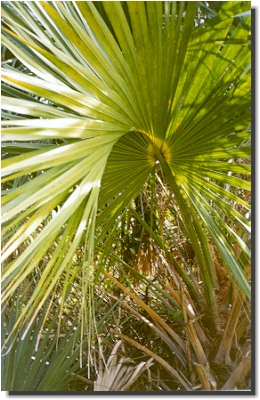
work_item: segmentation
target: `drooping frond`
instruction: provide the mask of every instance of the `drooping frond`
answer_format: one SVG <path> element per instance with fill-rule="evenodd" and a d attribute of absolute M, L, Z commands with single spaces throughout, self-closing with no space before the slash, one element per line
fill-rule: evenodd
<path fill-rule="evenodd" d="M 240 194 L 250 190 L 248 159 L 250 155 L 250 62 L 249 33 L 250 17 L 234 17 L 251 8 L 249 2 L 224 2 L 216 15 L 206 15 L 200 20 L 198 2 L 86 2 L 74 1 L 58 2 L 50 1 L 24 2 L 2 2 L 3 32 L 3 45 L 19 60 L 14 66 L 5 60 L 2 73 L 3 143 L 3 259 L 5 263 L 3 274 L 3 301 L 7 301 L 26 277 L 40 267 L 41 277 L 28 303 L 17 322 L 17 326 L 25 318 L 34 318 L 48 298 L 63 272 L 72 267 L 75 251 L 80 246 L 84 247 L 84 261 L 82 267 L 84 301 L 91 288 L 95 263 L 99 262 L 95 249 L 98 226 L 103 229 L 100 241 L 110 234 L 113 225 L 140 191 L 153 170 L 160 167 L 171 189 L 182 219 L 183 227 L 193 246 L 199 265 L 208 304 L 215 309 L 215 273 L 208 242 L 214 242 L 229 272 L 248 297 L 250 292 L 246 267 L 250 255 L 246 234 L 249 230 L 248 203 Z M 236 258 L 236 245 L 242 250 L 243 256 Z M 229 218 L 235 218 L 235 229 Z M 81 313 L 88 313 L 85 304 Z"/>

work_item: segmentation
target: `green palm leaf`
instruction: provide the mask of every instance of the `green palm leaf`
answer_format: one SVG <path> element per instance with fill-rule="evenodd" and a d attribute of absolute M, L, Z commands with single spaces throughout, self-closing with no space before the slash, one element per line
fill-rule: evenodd
<path fill-rule="evenodd" d="M 75 326 L 68 329 L 66 335 L 61 335 L 57 348 L 54 346 L 58 344 L 53 339 L 53 334 L 58 317 L 58 311 L 54 314 L 46 330 L 45 326 L 48 309 L 51 305 L 46 305 L 43 310 L 44 311 L 36 323 L 29 327 L 25 325 L 21 331 L 12 337 L 12 346 L 3 345 L 2 367 L 2 379 L 1 386 L 2 390 L 20 391 L 33 390 L 33 391 L 64 390 L 71 379 L 71 372 L 77 370 L 77 357 L 79 357 L 79 346 L 80 328 Z M 9 310 L 3 310 L 2 327 L 2 343 L 9 336 L 21 311 L 22 304 L 22 287 L 20 287 L 18 292 L 14 298 L 15 300 Z M 68 319 L 63 321 L 63 328 L 68 324 Z M 25 331 L 29 331 L 29 334 L 25 335 Z"/>
<path fill-rule="evenodd" d="M 250 207 L 236 191 L 229 191 L 230 186 L 243 190 L 250 190 L 248 165 L 241 165 L 238 159 L 250 157 L 249 135 L 250 117 L 250 55 L 247 26 L 238 15 L 250 9 L 249 2 L 223 2 L 220 12 L 199 25 L 196 21 L 198 6 L 195 2 L 20 2 L 3 2 L 3 43 L 22 64 L 17 69 L 5 63 L 2 75 L 3 83 L 3 107 L 5 119 L 3 123 L 3 181 L 5 188 L 3 203 L 3 258 L 7 261 L 3 273 L 3 300 L 8 301 L 23 280 L 36 269 L 45 254 L 49 256 L 37 288 L 16 324 L 29 317 L 34 318 L 50 295 L 62 272 L 70 268 L 73 256 L 78 246 L 84 246 L 85 252 L 82 274 L 85 278 L 83 300 L 91 287 L 94 272 L 95 240 L 101 226 L 102 232 L 99 241 L 111 232 L 113 225 L 138 194 L 154 168 L 161 168 L 172 192 L 180 213 L 185 231 L 192 243 L 201 272 L 207 302 L 216 317 L 215 291 L 216 281 L 214 266 L 209 250 L 209 240 L 214 241 L 226 265 L 243 291 L 250 297 L 250 290 L 244 266 L 237 261 L 233 248 L 236 241 L 249 257 L 248 247 L 225 219 L 233 217 L 247 229 L 249 222 L 232 204 L 239 204 L 246 209 Z M 13 261 L 9 256 L 22 245 L 23 250 Z M 221 208 L 222 214 L 215 218 L 215 207 Z M 81 309 L 87 312 L 85 304 Z"/>

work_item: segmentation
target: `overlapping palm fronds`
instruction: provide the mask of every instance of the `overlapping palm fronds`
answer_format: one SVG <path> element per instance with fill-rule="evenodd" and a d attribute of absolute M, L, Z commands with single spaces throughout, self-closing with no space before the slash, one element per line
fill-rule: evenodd
<path fill-rule="evenodd" d="M 34 2 L 4 1 L 2 5 L 2 42 L 10 57 L 5 58 L 2 71 L 3 145 L 2 178 L 3 188 L 3 245 L 2 300 L 6 305 L 25 280 L 37 274 L 35 288 L 12 327 L 13 333 L 27 321 L 34 322 L 58 285 L 61 292 L 60 311 L 76 278 L 81 282 L 81 306 L 77 311 L 81 321 L 81 338 L 86 334 L 86 322 L 90 325 L 89 332 L 93 332 L 97 316 L 93 300 L 95 288 L 102 273 L 110 274 L 111 258 L 125 260 L 115 250 L 117 232 L 126 216 L 138 220 L 142 227 L 141 240 L 144 231 L 160 248 L 167 266 L 174 269 L 191 292 L 193 300 L 200 298 L 210 316 L 213 329 L 219 329 L 219 313 L 216 292 L 218 288 L 218 274 L 212 253 L 213 246 L 234 287 L 241 291 L 243 298 L 250 299 L 250 179 L 250 21 L 250 2 L 222 2 L 215 11 L 205 2 L 126 2 L 38 1 Z M 178 218 L 182 238 L 186 237 L 193 250 L 200 281 L 193 286 L 193 267 L 188 271 L 186 261 L 178 262 L 155 227 L 163 222 L 154 207 L 156 196 L 155 187 L 158 182 L 166 187 L 170 213 L 163 221 L 169 223 Z M 143 206 L 136 207 L 137 197 L 151 181 L 150 221 L 145 220 Z M 75 253 L 82 252 L 82 257 L 75 274 Z M 181 249 L 177 242 L 175 249 Z"/>

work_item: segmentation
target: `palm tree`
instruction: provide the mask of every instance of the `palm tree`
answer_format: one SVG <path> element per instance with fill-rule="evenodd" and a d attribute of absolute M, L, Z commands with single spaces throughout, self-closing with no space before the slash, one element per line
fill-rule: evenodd
<path fill-rule="evenodd" d="M 116 251 L 118 241 L 124 246 L 125 237 L 131 238 L 135 219 L 141 227 L 140 241 L 149 236 L 188 290 L 193 301 L 198 301 L 198 309 L 207 313 L 212 331 L 219 329 L 219 312 L 216 294 L 219 285 L 215 256 L 226 270 L 226 274 L 242 300 L 250 297 L 249 247 L 250 135 L 250 2 L 222 2 L 218 10 L 203 2 L 94 2 L 66 1 L 2 2 L 3 33 L 1 41 L 11 56 L 4 60 L 2 73 L 3 143 L 2 175 L 4 188 L 3 207 L 3 245 L 2 300 L 5 305 L 14 297 L 24 281 L 34 280 L 33 290 L 12 327 L 12 333 L 27 321 L 28 331 L 54 293 L 58 293 L 61 313 L 76 283 L 81 304 L 76 313 L 81 319 L 81 333 L 82 343 L 87 327 L 94 336 L 97 316 L 94 293 L 103 277 L 127 293 L 127 284 L 120 287 L 119 268 L 131 268 L 124 252 Z M 167 246 L 165 223 L 158 229 L 161 218 L 156 207 L 157 185 L 164 188 L 170 206 L 164 221 L 171 223 L 178 218 L 181 234 L 177 235 L 175 249 L 180 248 L 180 235 L 190 242 L 201 282 L 197 282 L 187 260 L 180 264 Z M 143 193 L 148 193 L 149 218 L 145 219 L 143 206 L 140 202 Z M 89 352 L 93 340 L 89 334 Z M 137 279 L 146 280 L 144 273 Z"/>

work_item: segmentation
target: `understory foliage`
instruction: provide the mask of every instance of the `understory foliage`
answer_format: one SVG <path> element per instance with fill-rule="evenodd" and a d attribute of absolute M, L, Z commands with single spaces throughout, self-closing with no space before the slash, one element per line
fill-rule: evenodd
<path fill-rule="evenodd" d="M 250 1 L 211 2 L 75 1 L 2 1 L 2 8 L 2 295 L 2 390 L 71 391 L 181 391 L 250 389 L 251 350 L 250 255 L 250 189 L 251 59 L 250 34 L 251 26 Z"/>

